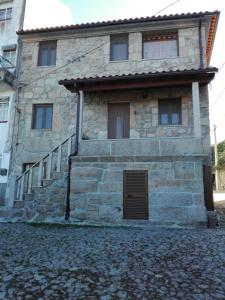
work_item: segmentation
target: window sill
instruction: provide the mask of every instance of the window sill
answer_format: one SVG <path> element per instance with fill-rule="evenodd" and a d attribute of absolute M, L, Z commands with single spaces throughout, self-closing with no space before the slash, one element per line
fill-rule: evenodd
<path fill-rule="evenodd" d="M 8 121 L 0 121 L 0 124 L 4 124 L 9 122 Z"/>
<path fill-rule="evenodd" d="M 162 58 L 150 58 L 148 59 L 142 58 L 142 61 L 152 61 L 167 60 L 177 59 L 180 57 L 178 56 L 172 58 L 170 57 L 166 58 L 168 57 Z"/>
<path fill-rule="evenodd" d="M 128 60 L 116 60 L 114 61 L 110 60 L 109 63 L 116 63 L 125 62 L 129 62 L 129 58 Z"/>
<path fill-rule="evenodd" d="M 52 131 L 52 128 L 49 129 L 45 128 L 31 128 L 31 130 L 40 131 Z"/>
<path fill-rule="evenodd" d="M 37 65 L 38 68 L 55 68 L 56 66 L 57 65 L 53 65 L 41 66 Z"/>
<path fill-rule="evenodd" d="M 181 127 L 184 125 L 182 124 L 175 124 L 177 125 L 173 124 L 175 125 L 171 124 L 163 125 L 162 124 L 158 124 L 158 127 L 168 127 L 166 128 L 171 127 Z"/>

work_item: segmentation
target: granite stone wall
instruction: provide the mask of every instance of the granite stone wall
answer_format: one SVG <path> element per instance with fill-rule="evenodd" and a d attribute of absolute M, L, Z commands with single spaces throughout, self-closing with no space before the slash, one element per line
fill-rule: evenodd
<path fill-rule="evenodd" d="M 162 159 L 138 158 L 136 160 L 128 159 L 124 161 L 119 161 L 118 157 L 113 157 L 110 162 L 103 158 L 99 161 L 85 161 L 82 157 L 74 158 L 72 165 L 71 202 L 71 221 L 84 221 L 106 223 L 108 222 L 117 223 L 125 222 L 123 218 L 123 170 L 148 170 L 148 197 L 149 221 L 164 224 L 168 223 L 187 224 L 201 223 L 206 221 L 206 210 L 204 205 L 204 201 L 202 175 L 202 161 L 198 158 L 173 158 L 164 156 Z"/>

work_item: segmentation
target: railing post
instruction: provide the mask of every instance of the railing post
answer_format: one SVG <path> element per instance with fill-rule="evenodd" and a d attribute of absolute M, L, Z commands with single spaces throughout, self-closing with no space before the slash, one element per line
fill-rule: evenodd
<path fill-rule="evenodd" d="M 38 186 L 41 187 L 42 185 L 42 180 L 43 166 L 43 160 L 41 160 L 39 164 L 38 177 Z"/>
<path fill-rule="evenodd" d="M 47 179 L 51 179 L 51 175 L 52 165 L 52 152 L 51 152 L 48 157 L 47 172 Z"/>
<path fill-rule="evenodd" d="M 28 194 L 31 194 L 32 192 L 32 186 L 33 172 L 33 168 L 30 169 L 28 175 L 29 173 L 28 184 L 28 192 L 27 190 Z"/>
<path fill-rule="evenodd" d="M 71 136 L 68 140 L 68 155 L 69 157 L 71 153 L 72 143 L 72 138 Z"/>
<path fill-rule="evenodd" d="M 20 188 L 20 192 L 19 199 L 21 201 L 23 201 L 24 187 L 24 174 L 21 178 Z"/>
<path fill-rule="evenodd" d="M 61 168 L 61 162 L 62 150 L 62 146 L 61 144 L 58 148 L 58 152 L 57 167 L 57 172 L 60 172 Z"/>

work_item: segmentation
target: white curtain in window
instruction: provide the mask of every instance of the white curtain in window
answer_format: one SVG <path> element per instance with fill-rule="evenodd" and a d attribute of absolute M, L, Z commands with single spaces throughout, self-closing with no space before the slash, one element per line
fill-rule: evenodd
<path fill-rule="evenodd" d="M 0 100 L 0 122 L 6 122 L 8 119 L 8 109 L 9 105 L 8 101 L 6 102 L 4 102 Z"/>
<path fill-rule="evenodd" d="M 144 49 L 143 47 L 144 55 L 144 59 L 158 59 L 169 58 L 173 58 L 177 56 L 177 41 L 175 40 L 166 40 L 164 41 L 154 41 L 144 42 Z"/>

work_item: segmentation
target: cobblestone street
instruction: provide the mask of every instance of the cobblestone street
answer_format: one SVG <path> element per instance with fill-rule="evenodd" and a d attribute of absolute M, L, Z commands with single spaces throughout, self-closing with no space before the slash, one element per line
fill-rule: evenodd
<path fill-rule="evenodd" d="M 34 226 L 22 224 L 0 224 L 0 299 L 99 299 L 103 300 L 114 299 L 192 299 L 200 300 L 225 299 L 225 228 L 213 230 L 207 229 L 176 229 L 150 228 L 146 229 L 140 228 L 110 228 L 43 226 Z"/>

